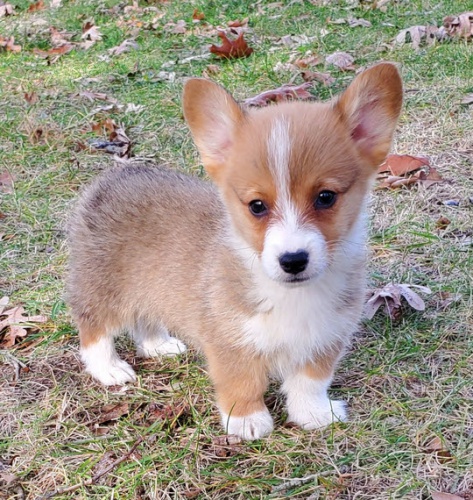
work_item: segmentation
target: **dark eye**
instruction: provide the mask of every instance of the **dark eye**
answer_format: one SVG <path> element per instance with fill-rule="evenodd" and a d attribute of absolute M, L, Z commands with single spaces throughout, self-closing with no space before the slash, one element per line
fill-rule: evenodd
<path fill-rule="evenodd" d="M 249 204 L 249 209 L 252 214 L 257 217 L 259 217 L 263 216 L 267 214 L 268 209 L 264 202 L 260 200 L 252 200 Z"/>
<path fill-rule="evenodd" d="M 325 191 L 321 191 L 315 201 L 314 206 L 317 209 L 324 209 L 332 207 L 335 202 L 337 197 L 336 193 L 326 190 Z"/>

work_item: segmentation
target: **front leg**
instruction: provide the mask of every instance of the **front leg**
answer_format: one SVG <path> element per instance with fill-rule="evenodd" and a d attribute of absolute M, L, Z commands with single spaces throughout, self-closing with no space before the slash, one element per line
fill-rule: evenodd
<path fill-rule="evenodd" d="M 337 421 L 345 421 L 347 416 L 344 401 L 330 400 L 327 393 L 331 383 L 336 364 L 341 355 L 341 348 L 332 351 L 308 363 L 301 369 L 286 377 L 282 386 L 282 390 L 287 396 L 288 421 L 292 422 L 307 430 L 323 427 Z"/>
<path fill-rule="evenodd" d="M 217 401 L 221 416 L 221 421 L 226 433 L 236 435 L 246 440 L 258 439 L 270 433 L 273 429 L 273 420 L 264 402 L 263 397 L 268 385 L 267 366 L 263 360 L 252 357 L 242 351 L 211 348 L 205 348 L 210 376 L 214 384 Z"/>

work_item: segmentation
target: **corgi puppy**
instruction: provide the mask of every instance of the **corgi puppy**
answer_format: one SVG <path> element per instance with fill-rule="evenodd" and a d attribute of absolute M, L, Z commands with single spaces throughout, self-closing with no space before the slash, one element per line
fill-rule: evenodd
<path fill-rule="evenodd" d="M 260 109 L 244 109 L 223 88 L 205 79 L 189 79 L 184 88 L 184 115 L 212 183 L 163 168 L 131 165 L 104 173 L 83 193 L 69 224 L 70 261 L 67 283 L 68 302 L 79 331 L 82 358 L 87 372 L 104 385 L 123 384 L 137 378 L 131 366 L 117 356 L 113 337 L 125 330 L 133 337 L 139 357 L 176 355 L 187 350 L 182 340 L 189 340 L 205 354 L 224 430 L 248 440 L 261 438 L 273 430 L 273 420 L 263 400 L 270 378 L 280 379 L 287 404 L 288 420 L 305 429 L 314 429 L 346 418 L 345 403 L 330 400 L 327 393 L 336 366 L 360 320 L 365 294 L 365 205 L 377 168 L 389 151 L 402 103 L 402 83 L 395 65 L 383 62 L 359 74 L 340 97 L 327 103 L 287 102 Z"/>

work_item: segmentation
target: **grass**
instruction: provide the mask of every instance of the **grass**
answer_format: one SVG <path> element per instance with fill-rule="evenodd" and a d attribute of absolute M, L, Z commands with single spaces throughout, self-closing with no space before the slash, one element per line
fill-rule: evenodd
<path fill-rule="evenodd" d="M 467 500 L 473 499 L 473 375 L 472 213 L 473 109 L 459 104 L 463 96 L 473 90 L 472 42 L 456 41 L 421 47 L 416 53 L 410 45 L 391 47 L 391 41 L 400 30 L 416 24 L 439 23 L 445 15 L 468 11 L 468 1 L 388 1 L 385 12 L 370 8 L 370 2 L 257 2 L 217 1 L 138 2 L 152 10 L 123 12 L 124 2 L 63 1 L 60 8 L 27 13 L 28 1 L 15 2 L 17 15 L 0 19 L 0 35 L 14 36 L 21 53 L 0 52 L 0 174 L 7 171 L 16 179 L 11 193 L 1 191 L 0 288 L 13 305 L 23 304 L 30 314 L 47 314 L 50 321 L 0 359 L 0 498 L 35 499 L 48 492 L 83 483 L 119 458 L 127 458 L 93 483 L 55 498 L 140 499 L 195 498 L 430 499 L 434 491 L 454 493 Z M 268 439 L 242 444 L 222 437 L 203 360 L 193 351 L 178 360 L 146 361 L 138 365 L 139 381 L 134 387 L 104 389 L 81 372 L 76 334 L 62 297 L 65 265 L 64 222 L 80 187 L 113 164 L 110 157 L 80 145 L 95 137 L 90 123 L 110 117 L 125 127 L 133 145 L 133 154 L 198 174 L 203 173 L 182 116 L 180 98 L 183 77 L 200 76 L 211 62 L 220 68 L 213 77 L 241 99 L 287 82 L 294 74 L 274 71 L 277 64 L 309 51 L 325 56 L 337 50 L 350 51 L 359 67 L 385 59 L 400 63 L 406 90 L 404 108 L 396 137 L 395 152 L 426 155 L 448 183 L 394 191 L 375 191 L 372 202 L 370 275 L 373 288 L 391 282 L 427 285 L 433 290 L 424 312 L 406 311 L 398 322 L 392 322 L 381 313 L 363 324 L 338 372 L 331 391 L 349 401 L 351 421 L 309 434 L 284 424 L 284 408 L 275 386 L 268 392 L 268 404 L 276 419 L 276 430 Z M 185 58 L 204 54 L 217 37 L 191 21 L 194 8 L 205 13 L 209 26 L 223 26 L 228 21 L 249 16 L 251 31 L 246 37 L 256 50 L 250 58 L 230 61 Z M 104 37 L 88 50 L 74 50 L 51 65 L 32 53 L 33 48 L 49 49 L 49 26 L 75 33 L 78 42 L 84 20 L 93 17 Z M 103 101 L 91 102 L 78 94 L 83 91 L 102 92 L 122 103 L 145 106 L 141 112 L 93 112 Z M 336 80 L 332 87 L 314 86 L 314 95 L 324 100 L 344 88 L 353 76 L 328 68 Z M 106 51 L 132 36 L 140 48 L 113 58 Z M 370 29 L 326 22 L 351 16 L 370 20 Z M 165 24 L 185 19 L 189 32 L 180 35 L 167 32 Z M 281 36 L 310 36 L 302 45 L 281 45 Z M 441 300 L 446 291 L 461 297 L 444 310 Z M 16 381 L 12 355 L 28 367 Z M 445 231 L 437 230 L 436 221 L 443 215 L 452 221 Z M 119 351 L 133 363 L 126 339 L 122 339 Z M 23 93 L 35 91 L 39 102 L 28 104 Z M 140 436 L 143 441 L 129 458 L 127 453 Z M 176 73 L 174 82 L 163 79 L 162 71 Z M 119 406 L 113 418 L 104 421 L 111 406 Z M 457 208 L 444 205 L 449 198 L 461 201 Z M 159 13 L 156 29 L 146 29 Z"/>

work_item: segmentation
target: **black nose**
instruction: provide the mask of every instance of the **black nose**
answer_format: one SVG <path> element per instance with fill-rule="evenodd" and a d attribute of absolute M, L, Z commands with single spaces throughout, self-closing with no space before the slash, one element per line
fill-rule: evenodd
<path fill-rule="evenodd" d="M 309 254 L 305 251 L 298 251 L 294 253 L 288 253 L 282 254 L 279 258 L 279 262 L 282 269 L 287 273 L 295 275 L 305 270 L 307 266 L 309 259 Z"/>

